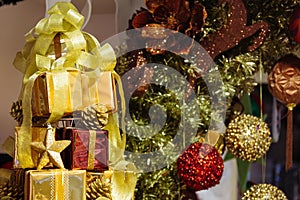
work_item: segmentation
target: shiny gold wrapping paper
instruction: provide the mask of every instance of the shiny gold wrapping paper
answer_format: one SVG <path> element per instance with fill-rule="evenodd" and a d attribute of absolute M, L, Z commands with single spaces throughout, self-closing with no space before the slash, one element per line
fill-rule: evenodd
<path fill-rule="evenodd" d="M 86 200 L 86 170 L 74 170 L 54 169 L 51 170 L 29 170 L 26 174 L 25 180 L 25 184 L 24 199 L 27 200 Z"/>
<path fill-rule="evenodd" d="M 116 102 L 116 93 L 115 86 L 112 75 L 112 72 L 110 71 L 101 72 L 97 70 L 90 72 L 82 72 L 74 70 L 69 70 L 66 77 L 68 86 L 60 86 L 62 87 L 66 87 L 67 93 L 65 101 L 66 105 L 63 112 L 66 114 L 69 114 L 77 110 L 81 110 L 88 106 L 99 103 L 106 105 L 108 110 L 112 112 L 116 111 L 117 107 Z M 55 81 L 54 76 L 52 72 L 46 72 L 38 77 L 35 81 L 32 92 L 32 110 L 33 116 L 42 117 L 40 116 L 48 117 L 53 111 L 54 104 L 56 103 L 55 93 L 58 88 L 54 88 Z"/>
<path fill-rule="evenodd" d="M 38 162 L 39 156 L 40 156 L 38 152 L 36 151 L 32 151 L 30 146 L 31 142 L 44 142 L 47 131 L 47 128 L 43 127 L 32 127 L 32 133 L 31 138 L 32 138 L 30 142 L 22 141 L 22 140 L 19 136 L 20 127 L 16 126 L 18 127 L 15 127 L 15 144 L 14 163 L 14 168 L 30 168 L 33 166 L 26 166 L 26 163 L 21 163 L 21 162 L 18 157 L 19 157 L 20 154 L 25 153 L 21 151 L 20 150 L 21 145 L 23 149 L 27 149 L 30 153 L 31 151 L 31 157 L 33 161 L 34 166 L 36 167 Z M 53 128 L 53 131 L 55 131 L 55 128 Z"/>
<path fill-rule="evenodd" d="M 88 95 L 90 99 L 90 101 L 83 101 L 84 106 L 87 106 L 92 104 L 88 102 L 95 102 L 100 103 L 106 105 L 108 110 L 114 113 L 117 109 L 117 105 L 116 90 L 113 76 L 111 71 L 105 71 L 98 74 L 94 84 L 90 77 L 89 86 L 90 90 L 83 90 L 83 97 L 85 97 L 85 99 Z M 87 73 L 83 73 L 81 77 L 88 76 L 90 72 L 85 72 Z M 89 94 L 86 94 L 86 91 L 89 91 Z M 94 90 L 97 91 L 98 92 L 93 92 Z"/>

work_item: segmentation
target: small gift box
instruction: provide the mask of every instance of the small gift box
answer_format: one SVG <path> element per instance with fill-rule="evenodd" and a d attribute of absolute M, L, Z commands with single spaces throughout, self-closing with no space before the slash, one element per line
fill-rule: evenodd
<path fill-rule="evenodd" d="M 112 72 L 108 71 L 102 72 L 96 70 L 88 72 L 83 72 L 76 70 L 70 70 L 65 72 L 47 72 L 42 74 L 37 77 L 34 83 L 32 93 L 32 114 L 36 117 L 48 117 L 51 113 L 59 111 L 64 113 L 64 115 L 70 115 L 73 111 L 81 110 L 91 105 L 100 103 L 106 105 L 108 111 L 113 112 L 117 109 L 115 84 L 112 76 Z"/>
<path fill-rule="evenodd" d="M 54 169 L 50 170 L 30 170 L 26 172 L 25 180 L 24 199 L 27 200 L 86 200 L 86 170 L 76 170 Z"/>
<path fill-rule="evenodd" d="M 68 149 L 68 151 L 65 151 L 62 156 L 65 164 L 66 168 L 75 169 L 81 169 L 97 171 L 103 171 L 108 169 L 108 131 L 104 130 L 96 130 L 98 131 L 90 130 L 84 130 L 69 128 L 62 128 L 57 130 L 57 137 L 65 139 L 71 139 L 71 145 Z"/>

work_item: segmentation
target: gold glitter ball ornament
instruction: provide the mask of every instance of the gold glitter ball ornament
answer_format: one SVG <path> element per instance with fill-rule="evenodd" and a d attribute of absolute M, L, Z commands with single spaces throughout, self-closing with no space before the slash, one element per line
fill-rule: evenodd
<path fill-rule="evenodd" d="M 286 196 L 281 190 L 274 186 L 270 184 L 257 184 L 259 185 L 254 185 L 248 190 L 243 194 L 242 200 L 288 200 Z"/>
<path fill-rule="evenodd" d="M 271 144 L 270 131 L 266 123 L 259 118 L 251 115 L 242 114 L 233 119 L 229 124 L 225 134 L 224 133 L 225 144 L 229 151 L 236 157 L 246 161 L 254 161 L 263 156 L 268 150 Z"/>

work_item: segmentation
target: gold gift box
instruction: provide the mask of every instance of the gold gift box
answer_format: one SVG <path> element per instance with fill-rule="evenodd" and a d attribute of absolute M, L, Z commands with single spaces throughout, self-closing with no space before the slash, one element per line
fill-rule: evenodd
<path fill-rule="evenodd" d="M 18 160 L 18 155 L 22 153 L 18 148 L 18 143 L 22 143 L 22 145 L 27 145 L 30 149 L 30 143 L 27 143 L 19 140 L 19 135 L 20 127 L 18 126 L 16 127 L 15 128 L 15 143 L 14 164 L 14 168 L 29 168 L 32 166 L 27 166 L 23 164 L 25 163 L 20 163 L 19 158 Z M 47 128 L 43 127 L 32 127 L 32 138 L 31 142 L 44 142 L 46 136 L 47 130 Z M 36 151 L 31 150 L 31 157 L 35 166 L 37 166 L 37 165 L 40 155 L 41 154 Z M 54 127 L 52 131 L 56 132 Z M 49 165 L 45 167 L 51 167 L 51 165 Z"/>
<path fill-rule="evenodd" d="M 68 82 L 66 86 L 68 94 L 66 98 L 67 105 L 64 111 L 65 115 L 71 114 L 72 112 L 83 109 L 91 105 L 100 103 L 106 105 L 108 111 L 113 112 L 117 111 L 117 104 L 115 83 L 113 79 L 112 72 L 108 71 L 93 74 L 93 72 L 82 72 L 74 70 L 69 70 L 71 71 L 67 71 L 67 76 Z M 38 76 L 34 83 L 32 94 L 32 112 L 33 116 L 38 117 L 48 117 L 52 112 L 54 103 L 56 103 L 54 97 L 54 92 L 51 86 L 53 85 L 53 76 L 54 76 L 52 72 L 47 72 Z"/>
<path fill-rule="evenodd" d="M 31 170 L 27 171 L 25 176 L 24 197 L 25 200 L 86 200 L 86 170 L 76 170 L 54 169 L 50 170 Z"/>

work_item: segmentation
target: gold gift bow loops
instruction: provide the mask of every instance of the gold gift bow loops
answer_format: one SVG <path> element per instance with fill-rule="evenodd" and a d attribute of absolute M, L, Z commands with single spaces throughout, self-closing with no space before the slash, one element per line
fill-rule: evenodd
<path fill-rule="evenodd" d="M 49 18 L 45 18 L 40 21 L 37 26 L 36 29 L 37 32 L 46 34 L 53 33 L 50 31 L 57 32 L 64 32 L 62 31 L 67 30 L 71 31 L 72 29 L 76 30 L 81 29 L 82 26 L 84 22 L 84 16 L 82 16 L 74 5 L 68 2 L 59 2 L 55 4 L 46 12 L 50 15 Z"/>
<path fill-rule="evenodd" d="M 45 56 L 48 52 L 50 46 L 55 36 L 58 32 L 62 32 L 61 38 L 66 40 L 67 49 L 70 55 L 76 54 L 80 54 L 81 51 L 85 49 L 86 45 L 85 39 L 83 35 L 79 29 L 80 29 L 84 21 L 84 17 L 78 13 L 77 9 L 70 3 L 66 2 L 58 2 L 47 12 L 50 14 L 49 18 L 44 18 L 38 22 L 34 29 L 28 32 L 25 37 L 26 39 L 26 43 L 22 51 L 23 52 L 18 53 L 15 59 L 14 64 L 21 72 L 25 72 L 24 79 L 24 83 L 26 83 L 28 79 L 33 73 L 37 71 L 35 60 L 35 55 L 37 54 Z M 71 60 L 69 58 L 67 61 Z"/>
<path fill-rule="evenodd" d="M 87 50 L 97 57 L 99 63 L 97 64 L 99 65 L 84 65 L 90 67 L 90 69 L 100 68 L 102 72 L 103 71 L 114 71 L 114 70 L 116 63 L 116 56 L 112 46 L 107 43 L 102 46 L 100 44 L 96 38 L 92 35 L 88 33 L 84 32 L 83 33 L 85 38 L 88 44 L 88 48 Z M 78 63 L 80 63 L 86 59 L 79 58 L 78 61 L 79 59 Z"/>
<path fill-rule="evenodd" d="M 31 127 L 32 123 L 31 96 L 34 83 L 37 77 L 46 71 L 50 71 L 54 72 L 53 87 L 61 89 L 63 84 L 57 84 L 61 81 L 65 81 L 66 74 L 60 72 L 70 67 L 74 70 L 77 63 L 81 64 L 85 66 L 89 66 L 91 69 L 95 69 L 100 66 L 100 60 L 109 61 L 107 67 L 104 64 L 101 68 L 110 70 L 115 62 L 114 50 L 106 51 L 111 48 L 106 45 L 102 49 L 95 38 L 86 34 L 83 35 L 77 28 L 81 27 L 83 21 L 81 17 L 73 12 L 75 7 L 71 3 L 63 2 L 58 2 L 49 10 L 50 17 L 47 19 L 42 19 L 37 25 L 37 26 L 25 35 L 26 43 L 22 51 L 17 53 L 14 63 L 15 67 L 23 73 L 24 73 L 23 86 L 20 96 L 22 99 L 24 107 L 24 117 L 17 143 L 21 153 L 18 156 L 21 166 L 31 168 L 34 166 L 31 156 L 31 150 L 29 145 L 31 141 Z M 58 30 L 62 31 L 62 39 L 64 39 L 67 47 L 68 53 L 60 58 L 53 62 L 46 57 L 50 46 Z M 58 107 L 56 107 L 47 122 L 52 122 L 58 120 L 62 114 L 63 110 Z M 81 50 L 90 50 L 94 55 L 88 55 Z M 54 96 L 61 100 L 59 93 L 55 92 Z M 87 46 L 85 39 L 87 39 L 90 44 Z M 64 103 L 56 104 L 65 107 Z M 110 57 L 107 59 L 102 57 L 105 55 Z M 105 53 L 100 52 L 105 49 Z M 65 16 L 62 19 L 61 15 Z M 99 58 L 92 57 L 94 56 Z"/>
<path fill-rule="evenodd" d="M 81 16 L 81 20 L 77 19 L 80 17 L 68 17 L 68 14 L 64 15 L 53 13 L 55 10 L 59 13 L 64 13 L 61 11 L 66 9 L 58 9 L 59 5 L 55 4 L 56 9 L 53 9 L 53 11 L 49 18 L 45 18 L 40 21 L 33 30 L 26 34 L 26 44 L 22 51 L 18 53 L 14 62 L 17 69 L 24 73 L 25 73 L 24 82 L 37 70 L 33 57 L 37 54 L 45 56 L 48 52 L 50 46 L 57 32 L 61 32 L 61 38 L 66 43 L 68 54 L 66 55 L 67 59 L 65 65 L 70 67 L 74 64 L 86 66 L 90 69 L 94 69 L 99 68 L 103 71 L 111 71 L 114 69 L 116 62 L 114 51 L 110 45 L 106 44 L 101 47 L 99 43 L 95 37 L 89 34 L 79 30 L 84 20 L 83 16 Z M 68 3 L 72 8 L 74 5 Z M 57 4 L 64 3 L 68 2 L 60 2 Z M 71 12 L 71 8 L 67 13 Z M 76 24 L 77 21 L 80 24 Z"/>

